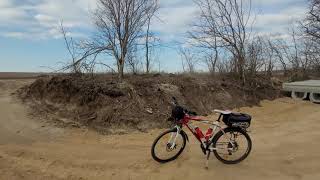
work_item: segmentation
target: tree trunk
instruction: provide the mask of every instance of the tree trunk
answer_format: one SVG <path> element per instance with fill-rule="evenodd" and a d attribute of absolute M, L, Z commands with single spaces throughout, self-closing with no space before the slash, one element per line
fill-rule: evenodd
<path fill-rule="evenodd" d="M 118 60 L 118 65 L 117 63 L 118 67 L 118 80 L 121 82 L 123 80 L 124 72 L 124 55 L 123 55 L 122 54 L 121 59 Z"/>
<path fill-rule="evenodd" d="M 146 73 L 148 74 L 150 71 L 150 66 L 149 51 L 149 36 L 150 26 L 150 22 L 151 18 L 148 19 L 147 27 L 146 40 L 146 45 L 145 43 L 146 49 Z"/>
<path fill-rule="evenodd" d="M 121 63 L 119 67 L 118 78 L 120 82 L 123 80 L 124 72 L 123 73 L 124 69 L 124 63 L 122 63 L 122 65 Z"/>
<path fill-rule="evenodd" d="M 211 59 L 212 71 L 213 72 L 211 72 L 214 77 L 216 71 L 215 70 L 218 59 L 218 51 L 217 47 L 216 38 L 215 39 L 215 47 L 214 51 L 215 49 L 215 54 L 213 62 Z"/>
<path fill-rule="evenodd" d="M 245 67 L 245 58 L 241 56 L 238 58 L 238 73 L 240 76 L 240 80 L 242 80 L 243 86 L 246 82 L 245 73 L 244 65 Z"/>

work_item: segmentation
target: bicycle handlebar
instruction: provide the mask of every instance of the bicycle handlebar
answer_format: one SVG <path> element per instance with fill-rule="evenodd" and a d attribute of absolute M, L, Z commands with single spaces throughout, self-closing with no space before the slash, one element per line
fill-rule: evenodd
<path fill-rule="evenodd" d="M 195 116 L 197 116 L 197 113 L 193 111 L 191 111 L 183 107 L 182 107 L 184 111 L 184 113 Z M 179 104 L 176 98 L 174 96 L 172 97 L 173 103 L 175 106 L 179 106 Z"/>
<path fill-rule="evenodd" d="M 174 96 L 172 97 L 173 103 L 174 105 L 178 106 L 178 104 L 177 100 Z"/>

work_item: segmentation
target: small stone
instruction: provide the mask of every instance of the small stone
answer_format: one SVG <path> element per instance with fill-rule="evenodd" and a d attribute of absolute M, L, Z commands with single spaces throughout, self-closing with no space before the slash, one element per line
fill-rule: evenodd
<path fill-rule="evenodd" d="M 153 114 L 153 112 L 151 108 L 146 108 L 146 112 L 150 113 L 148 114 Z"/>

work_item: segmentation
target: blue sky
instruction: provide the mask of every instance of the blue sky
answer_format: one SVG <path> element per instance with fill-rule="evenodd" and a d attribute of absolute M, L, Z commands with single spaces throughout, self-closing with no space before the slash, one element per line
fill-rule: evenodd
<path fill-rule="evenodd" d="M 0 71 L 13 72 L 11 71 L 26 72 L 31 72 L 50 71 L 47 67 L 57 67 L 59 62 L 68 62 L 68 56 L 62 39 L 58 29 L 59 21 L 63 19 L 64 24 L 72 36 L 80 39 L 88 37 L 94 31 L 94 27 L 90 21 L 90 14 L 96 6 L 95 0 L 0 0 Z M 176 42 L 184 43 L 186 34 L 191 25 L 195 20 L 197 9 L 192 0 L 160 0 L 160 4 L 161 8 L 157 15 L 161 21 L 155 21 L 152 26 L 153 30 L 158 34 L 162 42 L 167 46 L 160 49 L 158 53 L 158 59 L 161 63 L 161 69 L 170 72 L 181 71 L 181 59 L 176 50 Z M 285 38 L 288 36 L 287 30 L 295 20 L 302 19 L 307 8 L 307 0 L 252 0 L 253 5 L 253 9 L 256 15 L 254 27 L 260 35 L 269 35 L 276 34 Z M 105 59 L 106 63 L 113 64 L 112 59 Z M 159 66 L 154 63 L 155 70 Z"/>

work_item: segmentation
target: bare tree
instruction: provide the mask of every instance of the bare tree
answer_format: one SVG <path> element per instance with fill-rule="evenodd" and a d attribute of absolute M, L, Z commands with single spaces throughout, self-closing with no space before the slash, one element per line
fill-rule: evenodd
<path fill-rule="evenodd" d="M 276 53 L 274 49 L 276 49 L 275 45 L 274 44 L 271 39 L 265 36 L 257 36 L 249 43 L 248 43 L 246 59 L 247 57 L 247 74 L 253 78 L 258 74 L 264 74 L 266 78 L 270 78 L 272 77 L 272 73 L 275 66 L 276 60 Z M 281 58 L 283 53 L 279 51 L 280 55 Z"/>
<path fill-rule="evenodd" d="M 307 16 L 304 23 L 303 24 L 305 31 L 308 35 L 312 37 L 311 39 L 319 44 L 320 44 L 320 0 L 309 0 L 310 2 L 310 8 L 308 12 L 307 11 Z"/>
<path fill-rule="evenodd" d="M 206 64 L 210 73 L 213 75 L 215 75 L 216 71 L 216 70 L 218 59 L 219 56 L 217 51 L 213 52 L 215 53 L 207 53 L 204 58 L 204 61 Z"/>
<path fill-rule="evenodd" d="M 246 43 L 249 37 L 250 32 L 251 12 L 251 0 L 198 0 L 194 2 L 199 6 L 200 12 L 200 16 L 197 23 L 194 26 L 194 30 L 190 34 L 192 38 L 196 41 L 199 46 L 206 48 L 213 48 L 216 40 L 216 46 L 219 47 L 224 48 L 230 52 L 233 56 L 234 63 L 235 67 L 234 69 L 239 76 L 245 84 L 245 65 Z"/>
<path fill-rule="evenodd" d="M 273 41 L 269 41 L 268 44 L 271 50 L 274 52 L 275 60 L 279 62 L 282 68 L 285 77 L 288 73 L 288 63 L 285 57 L 283 52 L 286 52 L 288 47 L 285 41 L 278 39 L 278 40 L 271 42 Z"/>
<path fill-rule="evenodd" d="M 76 43 L 73 39 L 72 37 L 68 38 L 68 35 L 66 30 L 64 26 L 63 25 L 63 21 L 61 21 L 60 24 L 60 31 L 63 36 L 64 41 L 68 52 L 71 57 L 72 62 L 67 64 L 70 64 L 68 65 L 67 65 L 67 69 L 71 69 L 71 72 L 77 74 L 81 74 L 81 62 L 79 61 L 77 61 L 79 57 L 79 55 L 77 51 L 78 49 Z"/>
<path fill-rule="evenodd" d="M 213 40 L 212 46 L 211 48 L 207 48 L 209 49 L 203 53 L 205 53 L 204 60 L 204 61 L 208 68 L 209 72 L 213 75 L 215 75 L 217 63 L 219 59 L 219 48 L 217 44 L 217 39 L 215 36 Z"/>
<path fill-rule="evenodd" d="M 302 43 L 301 57 L 300 60 L 301 68 L 303 77 L 307 77 L 308 73 L 309 72 L 307 71 L 312 69 L 312 62 L 314 57 L 313 56 L 312 50 L 313 46 L 312 41 L 304 40 Z"/>
<path fill-rule="evenodd" d="M 255 77 L 257 74 L 257 72 L 262 70 L 262 66 L 265 64 L 265 60 L 263 54 L 264 47 L 263 45 L 263 41 L 261 37 L 257 37 L 257 38 L 251 41 L 248 45 L 247 49 L 247 53 L 246 58 L 247 58 L 246 63 L 248 74 L 251 77 Z"/>
<path fill-rule="evenodd" d="M 197 60 L 195 58 L 195 54 L 188 48 L 183 48 L 183 47 L 179 49 L 179 52 L 181 56 L 182 62 L 183 71 L 185 72 L 194 73 L 195 71 L 195 66 L 197 62 Z"/>
<path fill-rule="evenodd" d="M 223 56 L 221 56 L 220 60 L 219 58 L 216 65 L 217 67 L 218 72 L 221 74 L 230 73 L 232 71 L 232 67 L 234 67 L 234 64 L 233 66 L 232 61 L 228 60 L 229 59 Z"/>
<path fill-rule="evenodd" d="M 292 47 L 290 52 L 287 52 L 287 56 L 290 63 L 291 63 L 291 67 L 295 74 L 297 74 L 299 70 L 300 66 L 300 50 L 301 50 L 298 44 L 299 43 L 297 37 L 298 39 L 296 31 L 294 27 L 292 27 L 291 30 L 290 34 L 292 39 Z"/>
<path fill-rule="evenodd" d="M 311 71 L 312 67 L 311 66 L 313 57 L 314 59 L 312 45 L 313 47 L 313 42 L 305 38 L 302 33 L 297 33 L 298 28 L 292 27 L 289 32 L 290 38 L 283 39 L 279 39 L 272 41 L 269 38 L 266 48 L 268 52 L 267 54 L 270 60 L 274 59 L 273 61 L 277 60 L 281 65 L 284 72 L 284 75 L 291 78 L 291 80 L 295 80 L 303 78 L 306 78 Z"/>
<path fill-rule="evenodd" d="M 137 50 L 137 46 L 131 47 L 134 49 L 129 50 L 129 51 L 126 58 L 126 62 L 128 70 L 133 74 L 138 74 L 140 69 L 140 67 L 141 61 L 140 63 L 138 55 Z"/>
<path fill-rule="evenodd" d="M 94 18 L 95 24 L 98 30 L 98 33 L 93 40 L 85 46 L 88 47 L 99 53 L 103 52 L 113 56 L 117 62 L 118 74 L 119 80 L 122 80 L 124 72 L 124 67 L 128 52 L 136 44 L 137 39 L 144 37 L 142 32 L 143 28 L 147 23 L 149 15 L 155 8 L 157 4 L 155 0 L 98 0 L 98 7 L 94 14 Z"/>
<path fill-rule="evenodd" d="M 150 17 L 149 15 L 147 24 L 146 39 L 145 43 L 146 53 L 145 51 L 146 55 L 145 53 L 146 59 L 146 73 L 148 74 L 150 70 L 150 61 L 149 54 L 150 56 L 149 49 L 149 41 L 150 35 L 150 31 L 151 15 Z"/>
<path fill-rule="evenodd" d="M 265 69 L 265 70 L 267 77 L 271 78 L 273 74 L 272 74 L 274 69 L 276 60 L 275 61 L 276 53 L 275 51 L 272 47 L 272 41 L 270 39 L 266 39 L 264 42 L 264 53 L 266 58 Z"/>
<path fill-rule="evenodd" d="M 304 30 L 304 31 L 307 35 L 305 38 L 306 43 L 307 41 L 308 48 L 307 52 L 304 53 L 305 57 L 308 57 L 308 62 L 310 62 L 310 66 L 312 66 L 312 69 L 319 74 L 320 74 L 320 26 L 320 0 L 309 0 L 310 4 L 309 10 L 307 13 L 305 20 L 301 23 Z"/>
<path fill-rule="evenodd" d="M 150 29 L 151 21 L 155 14 L 159 9 L 160 7 L 158 1 L 159 0 L 155 0 L 154 3 L 153 9 L 150 10 L 148 15 L 147 16 L 147 28 L 145 38 L 145 49 L 146 47 L 145 54 L 146 61 L 145 63 L 146 67 L 146 71 L 147 75 L 149 73 L 151 68 L 150 49 L 150 38 L 154 37 L 153 36 L 150 31 Z"/>

